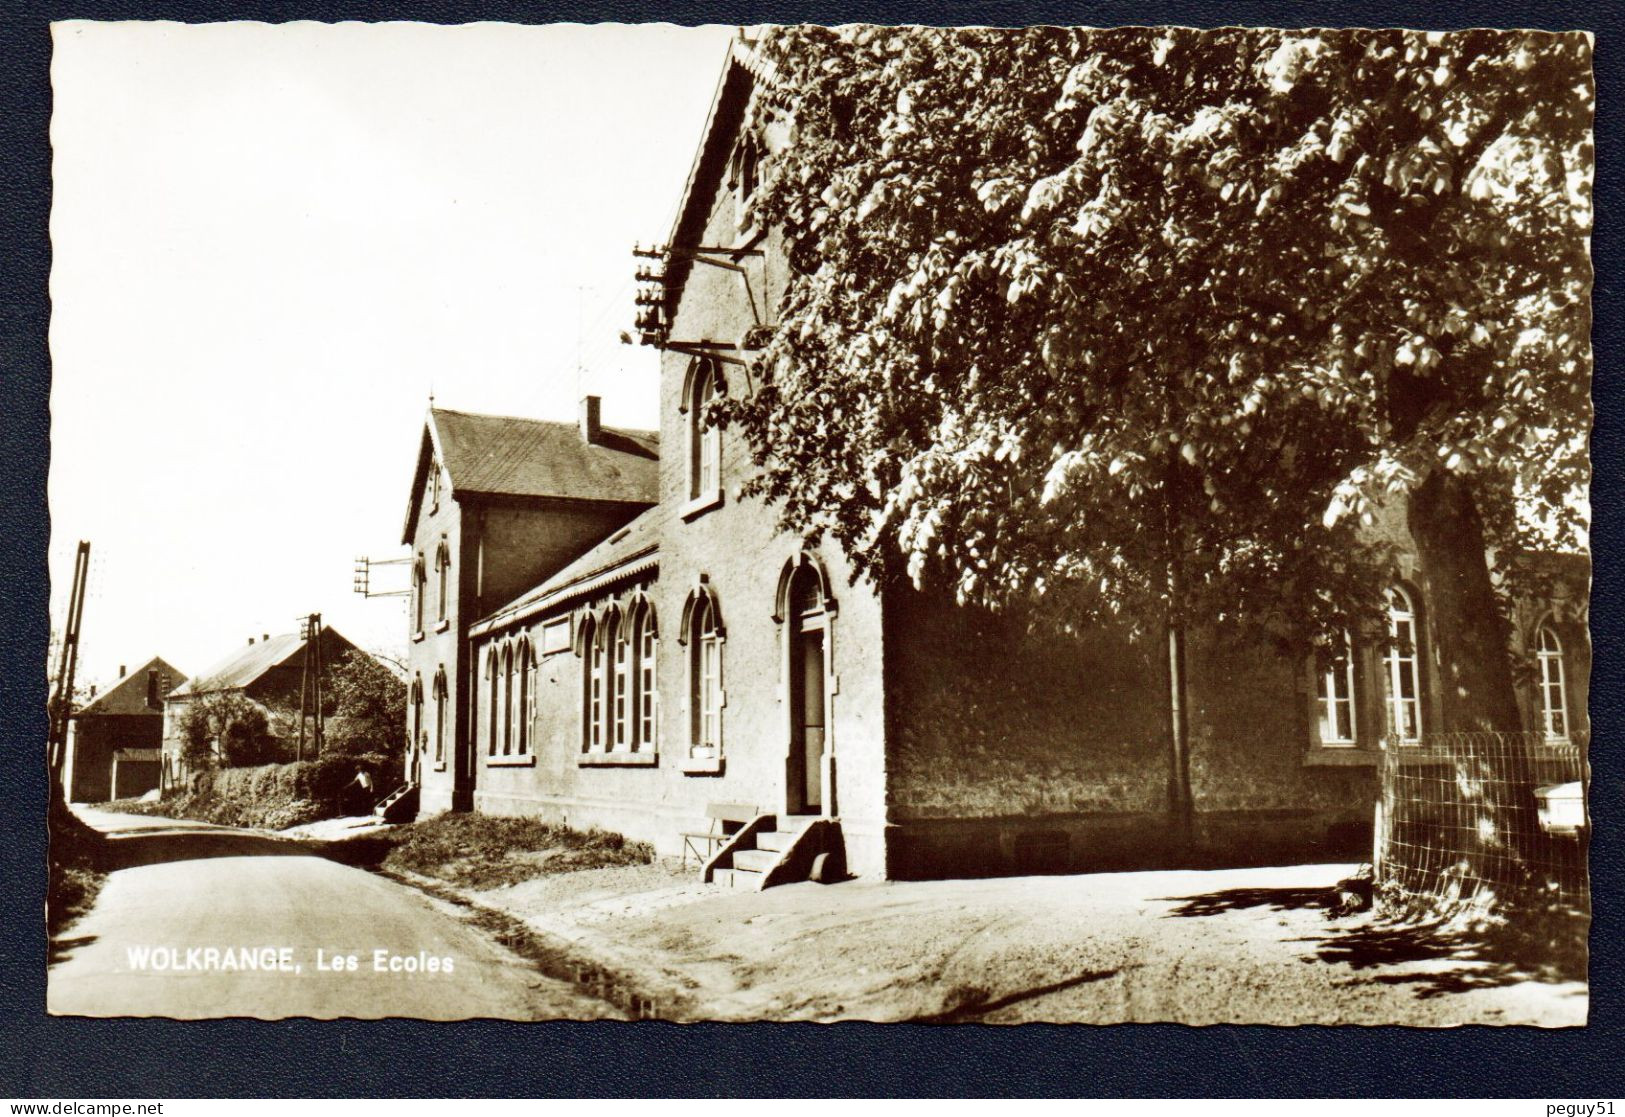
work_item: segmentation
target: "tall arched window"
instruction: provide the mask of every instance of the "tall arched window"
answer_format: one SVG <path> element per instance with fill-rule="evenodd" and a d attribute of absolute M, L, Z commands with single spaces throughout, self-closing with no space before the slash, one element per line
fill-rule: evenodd
<path fill-rule="evenodd" d="M 1389 619 L 1389 643 L 1385 656 L 1386 678 L 1388 693 L 1389 731 L 1404 744 L 1419 744 L 1422 736 L 1419 634 L 1416 613 L 1412 600 L 1405 590 L 1397 586 L 1390 589 L 1388 595 Z"/>
<path fill-rule="evenodd" d="M 1356 745 L 1356 731 L 1354 665 L 1349 637 L 1344 633 L 1335 651 L 1335 658 L 1328 661 L 1319 675 L 1319 731 L 1321 744 L 1343 746 Z"/>
<path fill-rule="evenodd" d="M 635 747 L 646 750 L 653 750 L 655 741 L 656 665 L 657 632 L 653 608 L 646 603 L 634 613 L 633 631 L 636 660 L 634 697 Z"/>
<path fill-rule="evenodd" d="M 424 556 L 420 553 L 415 557 L 413 576 L 413 587 L 415 599 L 414 612 L 415 625 L 413 630 L 419 634 L 423 631 L 426 612 L 425 600 L 427 588 L 427 582 Z"/>
<path fill-rule="evenodd" d="M 433 685 L 433 695 L 436 705 L 434 754 L 437 765 L 445 762 L 445 741 L 449 690 L 443 666 L 437 667 Z"/>
<path fill-rule="evenodd" d="M 611 747 L 615 749 L 626 749 L 632 744 L 631 733 L 631 635 L 626 625 L 618 615 L 610 620 L 606 636 L 612 659 L 612 676 L 609 683 L 613 715 Z"/>
<path fill-rule="evenodd" d="M 416 763 L 415 759 L 419 754 L 420 742 L 424 727 L 423 715 L 424 699 L 423 687 L 420 673 L 415 673 L 410 689 L 412 712 L 410 727 L 410 741 L 408 753 L 408 765 Z"/>
<path fill-rule="evenodd" d="M 503 706 L 502 753 L 506 756 L 512 752 L 514 733 L 516 691 L 514 683 L 514 659 L 512 643 L 504 644 L 502 660 L 503 682 L 502 702 Z"/>
<path fill-rule="evenodd" d="M 584 656 L 584 746 L 590 750 L 602 750 L 604 742 L 603 723 L 604 701 L 603 685 L 604 651 L 594 620 L 589 617 L 583 622 Z"/>
<path fill-rule="evenodd" d="M 1565 741 L 1570 737 L 1566 705 L 1566 692 L 1562 645 L 1555 631 L 1548 625 L 1542 625 L 1538 633 L 1537 659 L 1539 667 L 1541 707 L 1544 735 L 1550 741 Z"/>
<path fill-rule="evenodd" d="M 692 741 L 696 755 L 715 756 L 720 752 L 720 723 L 722 696 L 721 643 L 715 608 L 707 594 L 696 603 L 691 624 L 692 640 L 691 701 Z"/>
<path fill-rule="evenodd" d="M 489 755 L 496 755 L 499 729 L 500 652 L 496 645 L 491 645 L 487 652 L 485 675 L 487 682 L 488 708 L 487 750 Z"/>
<path fill-rule="evenodd" d="M 519 644 L 519 680 L 517 752 L 522 755 L 528 753 L 529 743 L 529 727 L 532 719 L 531 704 L 533 697 L 532 675 L 534 670 L 534 664 L 528 639 L 522 639 Z"/>
<path fill-rule="evenodd" d="M 720 433 L 716 425 L 707 421 L 705 414 L 707 404 L 719 393 L 720 383 L 714 364 L 709 361 L 702 361 L 694 373 L 690 397 L 687 401 L 690 462 L 690 496 L 695 498 L 713 493 L 720 488 Z"/>
<path fill-rule="evenodd" d="M 451 565 L 451 558 L 449 544 L 443 534 L 437 552 L 437 621 L 447 621 L 449 596 L 449 573 Z"/>

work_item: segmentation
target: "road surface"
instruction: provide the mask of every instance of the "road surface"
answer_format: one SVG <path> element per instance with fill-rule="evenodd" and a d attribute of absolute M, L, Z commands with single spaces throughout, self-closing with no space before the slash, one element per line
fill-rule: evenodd
<path fill-rule="evenodd" d="M 52 1014 L 98 1016 L 313 1018 L 534 1019 L 593 1018 L 618 1015 L 611 1006 L 533 968 L 427 897 L 390 880 L 309 854 L 303 846 L 258 833 L 196 823 L 75 808 L 86 821 L 112 836 L 116 865 L 91 911 L 53 943 L 46 1002 Z"/>

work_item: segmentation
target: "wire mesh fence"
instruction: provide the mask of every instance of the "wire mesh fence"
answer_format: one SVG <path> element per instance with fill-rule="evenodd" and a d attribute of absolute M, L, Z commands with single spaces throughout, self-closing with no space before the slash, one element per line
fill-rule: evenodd
<path fill-rule="evenodd" d="M 1391 912 L 1411 914 L 1454 915 L 1467 910 L 1530 909 L 1589 915 L 1590 898 L 1586 857 L 1590 830 L 1586 739 L 1552 739 L 1541 733 L 1459 732 L 1428 735 L 1419 744 L 1385 741 L 1374 843 L 1375 886 L 1379 902 Z"/>

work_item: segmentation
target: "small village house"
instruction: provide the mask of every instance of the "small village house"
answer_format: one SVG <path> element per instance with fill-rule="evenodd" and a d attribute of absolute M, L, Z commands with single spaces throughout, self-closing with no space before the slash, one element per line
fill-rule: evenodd
<path fill-rule="evenodd" d="M 299 732 L 302 687 L 306 687 L 307 645 L 312 642 L 298 632 L 272 636 L 248 637 L 245 645 L 167 694 L 164 704 L 161 785 L 166 788 L 180 785 L 189 773 L 184 758 L 183 717 L 189 705 L 216 695 L 239 695 L 265 712 L 274 739 L 290 756 Z M 324 678 L 345 654 L 359 649 L 335 629 L 323 627 L 318 645 Z M 323 693 L 323 713 L 332 714 L 332 692 Z M 314 680 L 308 684 L 308 706 L 314 714 Z"/>
<path fill-rule="evenodd" d="M 70 802 L 97 802 L 136 797 L 159 786 L 165 695 L 186 679 L 185 674 L 163 659 L 156 656 L 130 673 L 121 665 L 117 682 L 99 694 L 95 694 L 71 716 L 64 774 L 67 796 Z"/>

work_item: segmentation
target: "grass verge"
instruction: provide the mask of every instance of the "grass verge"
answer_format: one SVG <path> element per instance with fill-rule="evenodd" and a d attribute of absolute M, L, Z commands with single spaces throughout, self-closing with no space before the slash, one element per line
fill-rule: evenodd
<path fill-rule="evenodd" d="M 648 864 L 655 858 L 652 847 L 619 834 L 596 830 L 581 831 L 531 818 L 508 818 L 469 813 L 453 813 L 330 844 L 327 855 L 353 865 L 414 873 L 475 891 L 502 887 L 541 876 L 618 866 Z"/>
<path fill-rule="evenodd" d="M 103 862 L 103 842 L 101 836 L 64 812 L 62 818 L 51 825 L 48 861 L 47 922 L 48 934 L 54 937 L 67 929 L 91 908 L 108 875 Z"/>

